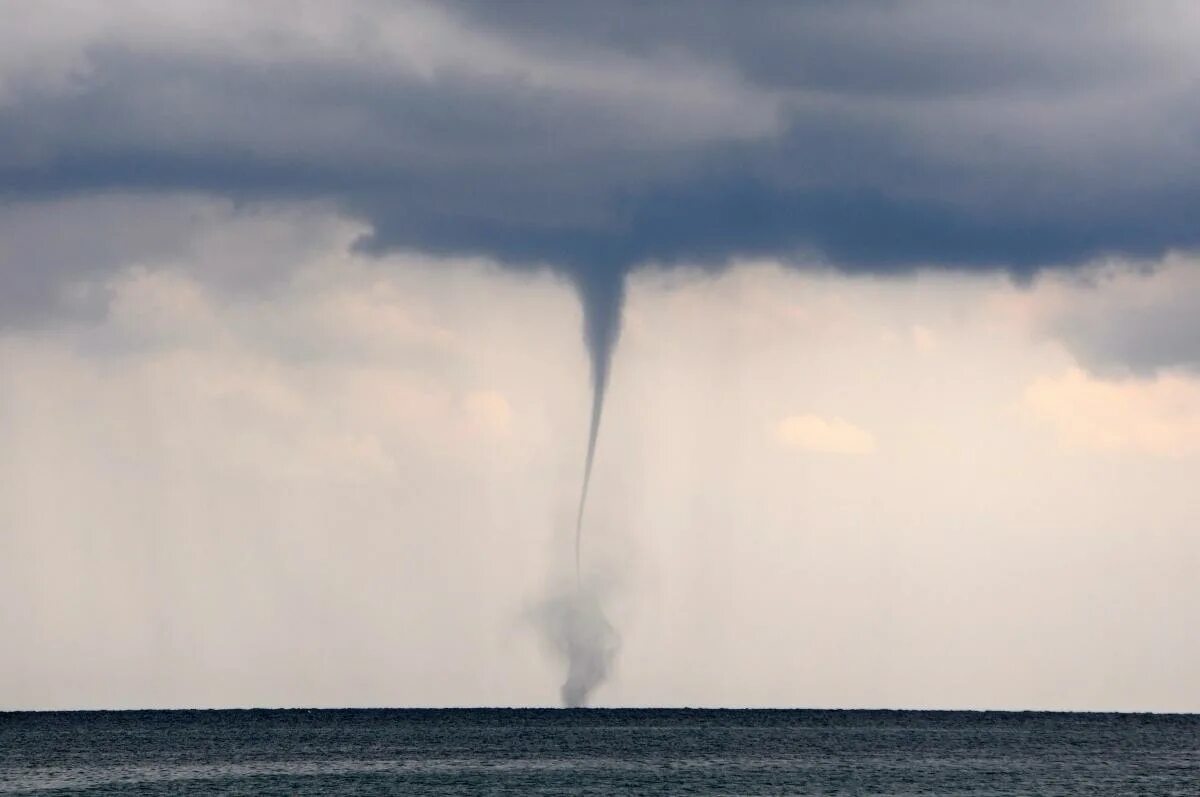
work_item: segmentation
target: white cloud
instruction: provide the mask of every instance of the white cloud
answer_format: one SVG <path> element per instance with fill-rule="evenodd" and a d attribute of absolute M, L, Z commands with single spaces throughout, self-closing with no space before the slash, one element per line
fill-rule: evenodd
<path fill-rule="evenodd" d="M 1033 417 L 1052 424 L 1063 444 L 1071 447 L 1114 452 L 1125 451 L 1160 456 L 1177 457 L 1200 453 L 1200 380 L 1177 374 L 1163 374 L 1151 379 L 1102 380 L 1090 376 L 1079 368 L 1073 368 L 1060 376 L 1040 378 L 1025 390 L 1024 404 Z"/>
<path fill-rule="evenodd" d="M 875 440 L 872 434 L 840 418 L 825 419 L 815 415 L 806 414 L 790 416 L 780 421 L 776 428 L 776 439 L 784 446 L 810 451 L 839 454 L 869 454 L 875 451 Z"/>

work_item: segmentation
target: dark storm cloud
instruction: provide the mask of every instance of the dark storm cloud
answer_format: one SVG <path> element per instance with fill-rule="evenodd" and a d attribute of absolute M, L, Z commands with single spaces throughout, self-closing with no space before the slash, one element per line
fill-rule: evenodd
<path fill-rule="evenodd" d="M 137 13 L 79 46 L 80 67 L 65 87 L 17 82 L 0 108 L 0 185 L 7 200 L 99 190 L 204 191 L 245 199 L 328 199 L 373 226 L 362 248 L 484 254 L 514 266 L 548 265 L 574 279 L 594 315 L 617 317 L 613 287 L 627 270 L 645 263 L 719 266 L 738 256 L 767 256 L 877 273 L 926 266 L 1003 269 L 1020 274 L 1110 254 L 1149 257 L 1200 244 L 1200 62 L 1192 53 L 1198 17 L 1190 4 L 1024 3 L 641 3 L 454 2 L 430 8 L 363 1 L 332 12 L 356 23 L 317 42 L 298 34 L 289 48 L 228 29 L 175 46 L 188 15 L 142 30 Z M 360 23 L 385 18 L 412 27 L 435 21 L 423 66 L 405 58 L 415 39 L 390 41 L 387 26 Z M 258 25 L 288 31 L 287 4 L 261 6 L 278 16 Z"/>
<path fill-rule="evenodd" d="M 607 56 L 641 66 L 637 79 L 653 82 L 659 57 L 729 75 L 720 91 L 739 93 L 775 115 L 769 126 L 705 120 L 710 129 L 695 131 L 684 113 L 676 130 L 646 101 L 532 80 L 511 68 L 443 68 L 429 75 L 295 58 L 262 63 L 221 57 L 220 49 L 181 56 L 141 52 L 136 38 L 109 40 L 89 50 L 87 73 L 66 91 L 22 95 L 0 108 L 1 176 L 8 196 L 93 189 L 197 189 L 243 196 L 331 196 L 376 226 L 371 246 L 478 252 L 513 262 L 538 261 L 569 270 L 624 268 L 644 261 L 718 263 L 736 255 L 820 254 L 835 264 L 878 270 L 916 264 L 983 265 L 1024 269 L 1112 252 L 1147 254 L 1196 243 L 1200 114 L 1195 82 L 1123 15 L 1130 7 L 930 4 L 762 4 L 752 13 L 742 4 L 555 3 L 449 4 L 458 25 L 555 64 L 602 71 Z M 1151 6 L 1146 18 L 1166 22 L 1168 6 Z"/>

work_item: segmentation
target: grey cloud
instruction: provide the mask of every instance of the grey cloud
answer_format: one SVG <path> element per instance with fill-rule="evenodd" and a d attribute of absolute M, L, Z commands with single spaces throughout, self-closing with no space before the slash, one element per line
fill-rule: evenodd
<path fill-rule="evenodd" d="M 1111 377 L 1151 377 L 1161 370 L 1180 369 L 1200 374 L 1200 269 L 1193 259 L 1170 255 L 1163 262 L 1138 268 L 1114 267 L 1091 269 L 1064 281 L 1061 277 L 1050 289 L 1054 297 L 1042 311 L 1041 325 L 1064 344 L 1090 372 Z"/>
<path fill-rule="evenodd" d="M 13 324 L 38 324 L 52 311 L 84 317 L 96 317 L 102 310 L 95 297 L 79 291 L 71 297 L 71 284 L 135 263 L 171 256 L 177 252 L 191 225 L 187 214 L 149 202 L 125 200 L 67 200 L 0 205 L 0 329 Z M 128 223 L 137 218 L 141 224 Z"/>
<path fill-rule="evenodd" d="M 318 206 L 300 204 L 239 206 L 227 200 L 191 194 L 162 195 L 89 193 L 77 196 L 44 198 L 33 201 L 0 204 L 0 331 L 16 326 L 39 327 L 58 320 L 93 321 L 104 315 L 110 281 L 117 272 L 133 268 L 188 270 L 210 287 L 238 293 L 260 294 L 282 283 L 286 276 L 346 237 L 345 225 Z"/>

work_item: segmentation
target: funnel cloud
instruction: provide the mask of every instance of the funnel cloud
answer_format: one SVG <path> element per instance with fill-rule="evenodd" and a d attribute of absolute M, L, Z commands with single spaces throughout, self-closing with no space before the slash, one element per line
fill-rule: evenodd
<path fill-rule="evenodd" d="M 579 290 L 584 318 L 584 341 L 588 351 L 593 391 L 587 446 L 576 525 L 575 548 L 575 565 L 577 582 L 581 572 L 582 528 L 595 453 L 614 350 L 619 334 L 624 292 L 624 276 L 621 272 L 612 273 L 594 272 L 591 282 L 579 281 Z"/>

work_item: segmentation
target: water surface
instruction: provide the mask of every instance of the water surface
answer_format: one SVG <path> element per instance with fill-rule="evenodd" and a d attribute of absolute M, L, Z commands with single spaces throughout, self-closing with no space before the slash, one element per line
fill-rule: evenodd
<path fill-rule="evenodd" d="M 597 710 L 290 710 L 0 713 L 0 793 L 155 795 L 196 794 L 502 794 L 973 795 L 1200 795 L 1200 715 L 851 711 Z"/>

